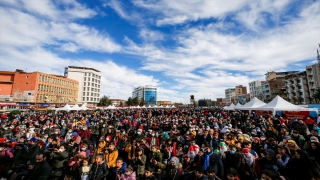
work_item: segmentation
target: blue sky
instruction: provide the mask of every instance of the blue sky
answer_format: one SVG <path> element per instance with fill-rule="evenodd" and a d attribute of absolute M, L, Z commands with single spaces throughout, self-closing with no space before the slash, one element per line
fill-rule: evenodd
<path fill-rule="evenodd" d="M 314 63 L 316 59 L 316 50 L 320 41 L 320 1 L 314 0 L 301 1 L 297 0 L 264 0 L 260 1 L 252 0 L 192 0 L 188 1 L 182 0 L 98 0 L 91 1 L 81 0 L 58 0 L 54 1 L 40 0 L 1 0 L 0 5 L 0 70 L 28 69 L 26 71 L 41 71 L 47 73 L 63 74 L 64 67 L 69 65 L 93 67 L 102 71 L 103 76 L 101 94 L 117 98 L 127 99 L 131 94 L 133 88 L 142 85 L 158 85 L 158 100 L 168 100 L 185 103 L 189 101 L 189 97 L 192 93 L 196 99 L 224 97 L 224 89 L 238 85 L 244 85 L 248 86 L 248 82 L 255 80 L 263 80 L 266 72 L 271 70 L 278 71 L 304 70 L 306 65 Z"/>

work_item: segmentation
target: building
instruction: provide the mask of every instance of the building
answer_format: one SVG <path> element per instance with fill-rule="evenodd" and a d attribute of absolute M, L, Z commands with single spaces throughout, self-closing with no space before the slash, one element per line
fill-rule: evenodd
<path fill-rule="evenodd" d="M 101 77 L 101 72 L 98 70 L 92 68 L 73 66 L 69 66 L 65 68 L 65 77 L 67 77 L 75 80 L 79 82 L 79 89 L 77 97 L 79 103 L 84 104 L 82 103 L 87 103 L 88 106 L 96 106 L 98 102 L 99 103 L 100 99 L 100 95 Z"/>
<path fill-rule="evenodd" d="M 264 81 L 254 81 L 249 83 L 250 99 L 254 99 L 252 98 L 257 97 L 259 96 L 259 93 L 261 93 L 261 87 L 262 83 L 266 82 Z"/>
<path fill-rule="evenodd" d="M 230 105 L 232 103 L 231 99 L 234 95 L 235 97 L 235 88 L 229 88 L 225 90 L 225 99 L 226 105 Z"/>
<path fill-rule="evenodd" d="M 290 74 L 285 76 L 285 82 L 286 92 L 285 90 L 286 96 L 286 100 L 294 104 L 310 104 L 310 97 L 307 79 L 306 76 L 306 71 L 304 71 L 302 72 Z"/>
<path fill-rule="evenodd" d="M 198 106 L 202 107 L 211 106 L 212 106 L 212 102 L 211 99 L 199 99 L 198 102 Z"/>
<path fill-rule="evenodd" d="M 242 85 L 239 85 L 235 87 L 235 96 L 238 97 L 238 95 L 246 95 L 247 93 L 247 87 Z"/>
<path fill-rule="evenodd" d="M 61 76 L 57 75 L 47 74 L 39 72 L 25 72 L 21 70 L 17 70 L 14 72 L 0 71 L 0 88 L 1 86 L 0 95 L 1 96 L 0 101 L 6 101 L 19 102 L 21 106 L 21 104 L 42 104 L 42 106 L 46 106 L 63 104 L 68 103 L 73 104 L 77 104 L 77 97 L 79 84 L 78 81 Z"/>
<path fill-rule="evenodd" d="M 140 101 L 141 100 L 143 99 L 145 103 L 143 104 L 150 105 L 156 105 L 157 101 L 157 87 L 151 85 L 147 85 L 145 86 L 140 86 L 134 89 L 132 93 L 132 98 L 133 98 L 137 97 Z"/>
<path fill-rule="evenodd" d="M 171 102 L 171 101 L 161 100 L 162 101 L 157 101 L 157 106 L 162 106 L 160 105 L 165 106 L 170 105 L 168 106 L 172 105 Z"/>
<path fill-rule="evenodd" d="M 109 99 L 112 105 L 115 106 L 124 106 L 126 102 L 125 100 L 119 99 Z"/>
<path fill-rule="evenodd" d="M 218 98 L 216 99 L 218 106 L 225 106 L 226 104 L 226 98 Z"/>
<path fill-rule="evenodd" d="M 265 75 L 265 77 L 266 81 L 270 81 L 271 79 L 278 78 L 282 78 L 280 77 L 284 78 L 286 75 L 296 73 L 300 72 L 298 71 L 294 71 L 280 72 L 270 71 L 272 72 L 267 72 Z"/>
<path fill-rule="evenodd" d="M 306 70 L 307 80 L 308 84 L 309 96 L 312 97 L 317 89 L 320 88 L 320 64 L 312 64 L 314 65 L 306 66 Z M 315 103 L 314 99 L 312 98 L 311 98 L 311 102 L 314 103 Z"/>

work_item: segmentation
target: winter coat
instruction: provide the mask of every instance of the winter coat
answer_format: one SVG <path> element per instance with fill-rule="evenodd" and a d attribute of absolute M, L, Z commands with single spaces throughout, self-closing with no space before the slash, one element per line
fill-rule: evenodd
<path fill-rule="evenodd" d="M 117 177 L 117 172 L 119 172 L 121 174 L 125 174 L 127 166 L 126 162 L 123 162 L 122 166 L 119 170 L 117 167 L 112 168 L 110 172 L 110 176 L 108 176 L 112 179 L 116 179 Z"/>
<path fill-rule="evenodd" d="M 29 180 L 47 180 L 52 171 L 50 166 L 47 161 L 45 161 L 41 163 L 35 165 L 33 170 L 32 170 L 30 174 L 31 174 Z"/>
<path fill-rule="evenodd" d="M 134 160 L 133 158 L 134 166 L 136 169 L 137 175 L 144 175 L 145 169 L 146 159 L 146 155 L 142 154 L 141 157 L 141 159 L 135 158 Z"/>
<path fill-rule="evenodd" d="M 52 160 L 52 165 L 54 169 L 59 169 L 64 168 L 64 166 L 68 159 L 68 153 L 69 152 L 66 151 L 62 152 L 54 153 L 54 152 L 50 154 L 50 156 Z"/>
<path fill-rule="evenodd" d="M 90 179 L 93 180 L 100 180 L 104 178 L 108 175 L 109 171 L 107 166 L 105 162 L 103 162 L 100 164 L 98 164 L 95 162 L 92 167 L 90 173 Z"/>
<path fill-rule="evenodd" d="M 39 152 L 40 151 L 40 147 L 36 144 L 32 146 L 26 151 L 25 152 L 22 156 L 21 159 L 25 161 L 32 160 L 34 160 L 36 156 Z"/>
<path fill-rule="evenodd" d="M 111 153 L 110 150 L 107 150 L 105 153 L 106 161 L 108 168 L 112 168 L 116 167 L 116 160 L 118 157 L 118 151 L 116 148 L 115 151 L 114 149 Z"/>

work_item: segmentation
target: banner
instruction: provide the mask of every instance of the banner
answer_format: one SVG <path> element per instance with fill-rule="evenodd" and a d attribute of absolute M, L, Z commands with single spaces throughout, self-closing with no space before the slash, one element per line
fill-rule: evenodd
<path fill-rule="evenodd" d="M 301 120 L 299 119 L 304 120 L 308 117 L 310 117 L 310 115 L 309 111 L 283 111 L 283 117 L 285 117 L 289 120 L 296 119 Z"/>

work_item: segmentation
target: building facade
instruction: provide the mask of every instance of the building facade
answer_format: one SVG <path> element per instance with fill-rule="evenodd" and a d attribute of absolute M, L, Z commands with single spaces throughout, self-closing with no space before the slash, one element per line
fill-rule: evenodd
<path fill-rule="evenodd" d="M 79 90 L 77 96 L 77 101 L 82 104 L 87 102 L 88 106 L 96 106 L 98 102 L 99 104 L 100 98 L 101 78 L 101 73 L 100 71 L 93 68 L 82 67 L 74 66 L 69 66 L 65 68 L 65 77 L 67 77 L 75 80 L 79 82 Z"/>
<path fill-rule="evenodd" d="M 226 105 L 230 105 L 232 102 L 232 97 L 236 96 L 235 95 L 235 88 L 229 88 L 225 90 L 225 99 Z"/>
<path fill-rule="evenodd" d="M 258 97 L 259 95 L 260 92 L 261 94 L 261 87 L 262 83 L 266 82 L 264 81 L 252 81 L 254 82 L 250 82 L 249 84 L 250 98 L 253 99 L 254 97 Z"/>
<path fill-rule="evenodd" d="M 132 98 L 133 98 L 137 97 L 139 100 L 143 99 L 145 103 L 143 104 L 150 105 L 156 105 L 157 101 L 157 87 L 151 85 L 148 85 L 144 86 L 140 86 L 134 89 L 132 93 Z"/>
<path fill-rule="evenodd" d="M 211 106 L 212 106 L 212 100 L 210 99 L 199 99 L 198 102 L 198 106 L 202 107 Z"/>
<path fill-rule="evenodd" d="M 125 100 L 119 99 L 108 99 L 110 100 L 112 105 L 115 106 L 124 106 L 126 102 Z"/>
<path fill-rule="evenodd" d="M 239 85 L 235 87 L 235 96 L 238 97 L 238 95 L 246 95 L 247 93 L 247 87 L 242 85 Z"/>
<path fill-rule="evenodd" d="M 15 72 L 0 71 L 0 81 L 6 83 L 4 87 L 1 83 L 1 89 L 0 93 L 1 97 L 6 96 L 5 101 L 19 102 L 24 104 L 28 103 L 33 104 L 45 103 L 48 107 L 51 104 L 64 104 L 68 103 L 73 104 L 77 104 L 77 97 L 79 84 L 78 81 L 61 76 L 57 75 L 47 74 L 39 72 L 25 72 L 21 70 L 18 70 Z"/>
<path fill-rule="evenodd" d="M 285 82 L 286 92 L 285 90 L 286 96 L 286 100 L 294 104 L 310 104 L 310 97 L 307 79 L 306 72 L 307 71 L 303 71 L 303 72 L 296 73 L 285 76 Z"/>
<path fill-rule="evenodd" d="M 307 66 L 306 69 L 307 80 L 308 84 L 309 95 L 311 98 L 319 87 L 320 89 L 320 64 L 312 64 L 314 65 Z M 316 103 L 312 97 L 311 99 L 311 103 Z"/>
<path fill-rule="evenodd" d="M 162 101 L 157 101 L 157 106 L 161 106 L 162 105 L 163 106 L 172 105 L 171 101 L 161 100 Z"/>

